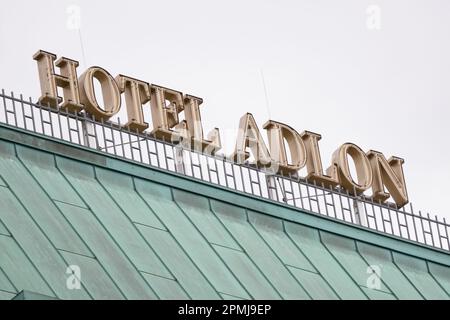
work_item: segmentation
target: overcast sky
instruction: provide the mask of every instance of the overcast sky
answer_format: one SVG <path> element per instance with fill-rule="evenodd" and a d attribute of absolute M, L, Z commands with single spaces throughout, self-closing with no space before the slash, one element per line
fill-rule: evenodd
<path fill-rule="evenodd" d="M 217 126 L 221 129 L 225 153 L 231 153 L 239 118 L 246 112 L 252 113 L 260 127 L 270 118 L 289 124 L 298 131 L 309 130 L 322 134 L 320 145 L 324 167 L 328 167 L 333 151 L 345 142 L 353 142 L 366 151 L 373 149 L 383 152 L 387 158 L 394 155 L 405 159 L 404 170 L 410 198 L 416 208 L 450 218 L 450 212 L 445 200 L 450 179 L 449 159 L 450 113 L 450 0 L 403 0 L 369 1 L 362 0 L 228 1 L 52 1 L 48 0 L 32 1 L 15 0 L 3 3 L 0 12 L 0 87 L 37 98 L 40 92 L 36 63 L 31 57 L 37 50 L 42 49 L 80 61 L 79 74 L 90 65 L 102 66 L 115 76 L 120 73 L 204 98 L 202 113 L 205 132 Z M 77 32 L 77 8 L 80 8 L 81 30 Z M 268 101 L 265 97 L 262 72 L 266 83 Z"/>

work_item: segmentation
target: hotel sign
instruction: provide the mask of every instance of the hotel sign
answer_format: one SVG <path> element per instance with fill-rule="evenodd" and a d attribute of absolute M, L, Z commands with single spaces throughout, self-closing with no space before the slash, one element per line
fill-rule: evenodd
<path fill-rule="evenodd" d="M 205 137 L 203 133 L 200 110 L 203 99 L 121 74 L 114 77 L 106 70 L 97 66 L 90 67 L 79 76 L 77 72 L 78 62 L 68 58 L 62 57 L 57 60 L 55 54 L 40 50 L 33 57 L 37 62 L 41 88 L 40 103 L 56 109 L 60 108 L 73 112 L 84 112 L 99 121 L 107 121 L 119 112 L 124 98 L 128 119 L 123 126 L 133 131 L 142 132 L 150 127 L 144 120 L 145 105 L 149 102 L 153 129 L 150 134 L 156 138 L 186 144 L 194 150 L 209 154 L 213 154 L 221 149 L 220 134 L 219 129 L 215 128 Z M 404 160 L 398 157 L 393 156 L 388 159 L 380 152 L 371 150 L 366 152 L 353 143 L 344 143 L 333 154 L 330 166 L 324 171 L 319 148 L 320 134 L 307 131 L 300 133 L 286 124 L 270 120 L 262 127 L 267 131 L 268 143 L 267 145 L 251 113 L 246 113 L 241 118 L 234 152 L 230 157 L 237 163 L 242 163 L 251 159 L 257 165 L 280 175 L 297 175 L 302 168 L 306 167 L 308 181 L 327 187 L 335 187 L 340 186 L 353 195 L 360 195 L 371 188 L 373 201 L 385 202 L 391 197 L 399 208 L 408 203 L 408 196 L 402 167 Z M 100 83 L 103 101 L 98 101 L 94 86 L 94 79 Z M 350 166 L 349 157 L 353 159 L 354 171 Z M 58 87 L 62 92 L 62 98 L 58 94 Z M 59 68 L 59 73 L 55 72 L 55 67 Z M 185 119 L 179 118 L 182 112 Z"/>

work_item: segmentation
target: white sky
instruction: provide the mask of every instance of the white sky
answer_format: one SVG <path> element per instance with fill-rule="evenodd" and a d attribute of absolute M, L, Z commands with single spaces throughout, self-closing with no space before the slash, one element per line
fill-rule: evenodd
<path fill-rule="evenodd" d="M 120 73 L 202 97 L 204 101 L 202 111 L 205 133 L 214 127 L 220 127 L 226 153 L 231 153 L 239 118 L 246 112 L 252 112 L 261 128 L 269 118 L 260 70 L 264 72 L 267 87 L 271 119 L 292 125 L 298 131 L 309 130 L 323 134 L 320 144 L 324 167 L 328 167 L 333 151 L 345 142 L 354 142 L 366 151 L 373 149 L 383 152 L 386 157 L 395 155 L 406 159 L 404 168 L 410 199 L 416 208 L 450 218 L 450 213 L 444 199 L 450 178 L 449 160 L 450 112 L 450 0 L 407 0 L 367 1 L 363 0 L 223 1 L 55 1 L 8 1 L 2 0 L 0 14 L 0 87 L 35 98 L 40 94 L 36 63 L 31 57 L 39 48 L 80 61 L 79 75 L 87 66 L 100 65 L 115 76 Z M 81 10 L 81 32 L 86 58 L 84 62 L 78 31 L 69 28 L 71 20 L 66 8 L 76 4 Z M 368 18 L 366 10 L 370 4 L 381 8 L 381 30 L 371 30 L 365 25 Z"/>

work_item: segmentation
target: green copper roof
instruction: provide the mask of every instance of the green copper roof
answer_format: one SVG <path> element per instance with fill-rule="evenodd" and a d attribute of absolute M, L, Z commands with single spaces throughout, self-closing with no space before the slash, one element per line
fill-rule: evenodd
<path fill-rule="evenodd" d="M 450 299 L 450 255 L 446 252 L 305 212 L 195 180 L 122 160 L 80 147 L 0 126 L 0 299 L 11 299 L 21 292 L 19 299 L 34 295 L 64 299 L 387 299 Z M 81 289 L 69 289 L 67 279 L 74 276 L 66 272 L 69 265 L 80 267 Z M 378 270 L 379 278 L 370 270 Z"/>

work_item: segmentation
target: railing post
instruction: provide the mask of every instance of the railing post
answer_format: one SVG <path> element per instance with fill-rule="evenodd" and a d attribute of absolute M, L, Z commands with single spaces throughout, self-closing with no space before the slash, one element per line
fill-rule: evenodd
<path fill-rule="evenodd" d="M 355 218 L 355 223 L 363 226 L 368 227 L 367 215 L 364 204 L 356 198 L 354 198 L 353 201 L 353 206 Z"/>
<path fill-rule="evenodd" d="M 184 162 L 183 153 L 183 148 L 181 143 L 179 143 L 174 146 L 174 155 L 175 169 L 177 173 L 185 174 Z"/>
<path fill-rule="evenodd" d="M 90 122 L 85 116 L 84 118 L 80 118 L 81 123 L 81 127 L 83 139 L 83 144 L 88 147 L 91 148 L 97 149 L 98 147 L 96 141 L 95 130 L 94 126 L 95 124 Z"/>
<path fill-rule="evenodd" d="M 269 199 L 271 200 L 278 201 L 276 185 L 275 179 L 274 175 L 270 174 L 266 174 L 265 176 L 266 178 L 266 182 L 268 194 Z"/>

